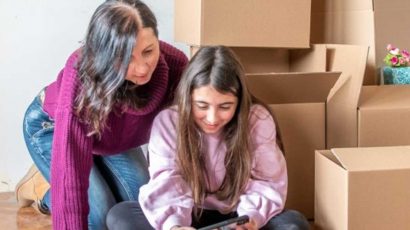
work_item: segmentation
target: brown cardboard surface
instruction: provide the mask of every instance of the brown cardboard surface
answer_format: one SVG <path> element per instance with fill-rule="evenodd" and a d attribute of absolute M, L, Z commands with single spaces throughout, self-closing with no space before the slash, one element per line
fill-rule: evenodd
<path fill-rule="evenodd" d="M 289 51 L 286 49 L 276 49 L 256 48 L 236 47 L 232 47 L 232 49 L 237 55 L 240 59 L 247 73 L 259 73 L 282 72 L 289 72 Z M 323 71 L 323 69 L 317 71 Z"/>
<path fill-rule="evenodd" d="M 371 146 L 383 146 L 406 145 L 410 145 L 410 85 L 385 85 L 381 86 L 363 86 L 362 93 L 358 110 L 358 146 L 362 146 L 366 147 Z"/>
<path fill-rule="evenodd" d="M 309 47 L 310 27 L 310 18 L 311 0 L 290 0 L 286 1 L 272 0 L 260 0 L 256 1 L 238 0 L 175 0 L 175 40 L 193 45 L 212 45 L 221 44 L 229 46 L 256 47 L 272 47 L 303 48 Z"/>
<path fill-rule="evenodd" d="M 314 150 L 320 148 L 324 148 L 325 144 L 325 103 L 301 103 L 279 104 L 271 104 L 270 106 L 278 123 L 282 138 L 288 171 L 288 192 L 286 208 L 294 209 L 300 211 L 309 219 L 313 218 L 314 212 L 314 198 L 313 178 L 314 166 Z"/>
<path fill-rule="evenodd" d="M 410 107 L 410 85 L 382 85 L 380 86 L 363 86 L 361 95 L 359 103 L 359 110 L 369 110 L 392 109 L 405 109 Z"/>
<path fill-rule="evenodd" d="M 312 72 L 306 73 L 278 73 L 256 74 L 249 74 L 247 80 L 247 84 L 253 95 L 265 102 L 271 104 L 301 103 L 318 102 L 325 103 L 330 90 L 334 85 L 341 73 L 339 72 L 326 72 L 316 73 Z"/>
<path fill-rule="evenodd" d="M 240 47 L 230 47 L 237 55 L 243 65 L 246 72 L 249 73 L 267 73 L 302 72 L 326 72 L 326 45 L 311 45 L 310 49 L 291 49 L 293 50 L 278 48 L 262 48 Z M 190 46 L 190 58 L 197 52 L 200 47 L 196 46 Z"/>
<path fill-rule="evenodd" d="M 410 146 L 399 146 L 395 147 L 353 148 L 333 149 L 329 151 L 316 151 L 315 158 L 315 225 L 320 229 L 409 229 L 410 223 L 408 216 L 410 209 L 410 185 L 407 181 L 410 175 Z"/>
<path fill-rule="evenodd" d="M 410 169 L 410 146 L 396 146 L 394 147 L 366 148 L 337 148 L 331 150 L 340 163 L 342 167 L 350 172 L 366 171 L 373 170 L 387 170 L 406 169 Z"/>
<path fill-rule="evenodd" d="M 391 0 L 387 1 L 383 0 L 359 0 L 361 1 L 353 0 L 331 0 L 333 1 L 325 0 L 312 0 L 312 12 L 318 12 L 341 11 L 354 11 L 369 10 L 376 11 L 393 9 L 402 8 L 410 8 L 410 2 L 401 0 Z"/>
<path fill-rule="evenodd" d="M 320 151 L 316 151 L 315 156 L 315 178 L 314 185 L 315 183 L 314 202 L 315 211 L 314 213 L 315 229 L 327 230 L 328 229 L 347 229 L 347 220 L 348 216 L 346 211 L 348 208 L 348 197 L 346 194 L 345 189 L 348 184 L 347 172 L 340 166 L 340 163 L 330 150 L 322 150 Z"/>
<path fill-rule="evenodd" d="M 200 24 L 202 15 L 200 14 L 202 3 L 201 1 L 185 0 L 176 0 L 174 7 L 174 27 L 175 39 L 178 40 L 177 36 L 183 36 L 184 40 L 191 41 L 199 41 L 201 33 L 201 28 Z"/>
<path fill-rule="evenodd" d="M 340 71 L 342 72 L 341 76 L 330 93 L 327 102 L 326 141 L 328 149 L 335 147 L 357 147 L 357 107 L 361 91 L 361 87 L 363 80 L 368 47 L 349 45 L 326 45 L 327 51 L 327 71 Z"/>
<path fill-rule="evenodd" d="M 383 65 L 383 59 L 386 54 L 386 48 L 387 44 L 392 44 L 403 49 L 410 49 L 410 40 L 405 38 L 410 37 L 410 30 L 406 29 L 410 27 L 410 21 L 406 18 L 410 8 L 410 1 L 404 0 L 385 1 L 381 0 L 363 0 L 359 1 L 353 0 L 336 0 L 332 1 L 318 0 L 312 0 L 311 43 L 329 43 L 348 44 L 365 45 L 370 47 L 364 84 L 367 85 L 373 85 L 378 83 L 378 69 Z"/>
<path fill-rule="evenodd" d="M 266 103 L 270 105 L 275 116 L 281 133 L 284 146 L 284 151 L 288 167 L 288 177 L 289 181 L 286 207 L 300 211 L 308 218 L 313 218 L 313 211 L 314 205 L 313 201 L 314 193 L 313 185 L 314 157 L 314 150 L 325 148 L 325 125 L 326 109 L 325 104 L 330 91 L 340 75 L 340 72 L 321 72 L 317 73 L 305 72 L 304 73 L 298 72 L 292 73 L 283 73 L 247 74 L 247 83 L 250 91 L 257 97 Z"/>

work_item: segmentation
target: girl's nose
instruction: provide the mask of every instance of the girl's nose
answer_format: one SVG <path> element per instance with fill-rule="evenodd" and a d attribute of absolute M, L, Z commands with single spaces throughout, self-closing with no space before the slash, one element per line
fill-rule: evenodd
<path fill-rule="evenodd" d="M 207 123 L 211 125 L 216 124 L 217 118 L 216 111 L 212 109 L 210 109 L 207 114 L 207 115 L 206 119 Z"/>

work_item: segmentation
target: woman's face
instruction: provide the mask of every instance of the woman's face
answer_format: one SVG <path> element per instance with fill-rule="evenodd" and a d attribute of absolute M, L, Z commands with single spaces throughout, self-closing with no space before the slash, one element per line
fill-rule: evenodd
<path fill-rule="evenodd" d="M 230 93 L 222 94 L 212 87 L 213 86 L 208 85 L 193 90 L 191 97 L 192 101 L 192 111 L 194 120 L 197 125 L 204 133 L 211 134 L 217 133 L 231 120 L 235 113 L 238 102 L 238 98 L 234 95 Z"/>
<path fill-rule="evenodd" d="M 157 65 L 160 53 L 159 46 L 159 42 L 152 28 L 144 28 L 138 31 L 138 35 L 136 40 L 136 44 L 132 52 L 130 63 L 128 67 L 127 74 L 125 79 L 130 81 L 137 85 L 143 85 L 149 82 L 155 69 Z"/>

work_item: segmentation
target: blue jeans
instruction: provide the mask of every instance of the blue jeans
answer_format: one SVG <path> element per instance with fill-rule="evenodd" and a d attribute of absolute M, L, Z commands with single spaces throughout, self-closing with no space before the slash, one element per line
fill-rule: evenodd
<path fill-rule="evenodd" d="M 117 203 L 123 201 L 134 201 L 138 199 L 139 192 L 139 188 L 149 180 L 148 165 L 143 152 L 146 148 L 143 146 L 122 153 L 118 153 L 111 156 L 94 156 L 94 164 L 91 170 L 88 193 L 89 204 L 90 210 L 88 218 L 88 223 L 89 229 L 106 229 L 105 221 L 107 212 Z M 23 130 L 25 141 L 29 152 L 36 166 L 48 182 L 50 182 L 50 176 L 51 152 L 54 129 L 54 122 L 43 109 L 41 103 L 39 96 L 37 96 L 27 109 L 24 119 Z M 50 192 L 49 190 L 41 201 L 42 208 L 48 208 L 52 214 Z"/>
<path fill-rule="evenodd" d="M 110 211 L 107 216 L 107 225 L 110 230 L 132 230 L 136 229 L 153 230 L 152 226 L 150 225 L 141 208 L 138 201 L 127 201 L 115 205 Z M 263 230 L 306 230 L 310 229 L 310 225 L 304 216 L 296 210 L 284 210 L 283 212 L 275 216 L 268 221 L 266 225 L 259 229 Z M 236 212 L 234 212 L 227 214 L 222 214 L 215 210 L 204 210 L 199 220 L 192 223 L 192 227 L 199 228 L 223 221 L 238 216 Z"/>

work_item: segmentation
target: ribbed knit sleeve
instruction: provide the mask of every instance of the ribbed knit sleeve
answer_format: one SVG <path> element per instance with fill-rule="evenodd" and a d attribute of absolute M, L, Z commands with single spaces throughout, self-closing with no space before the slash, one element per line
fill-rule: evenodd
<path fill-rule="evenodd" d="M 92 139 L 86 136 L 87 131 L 86 128 L 73 113 L 73 106 L 77 84 L 76 71 L 74 67 L 77 57 L 76 53 L 69 58 L 63 73 L 61 88 L 58 97 L 58 104 L 55 115 L 55 125 L 52 149 L 51 172 L 52 210 L 52 217 L 53 229 L 88 229 L 88 223 L 87 218 L 89 210 L 87 192 L 89 184 L 89 176 L 92 165 Z"/>

